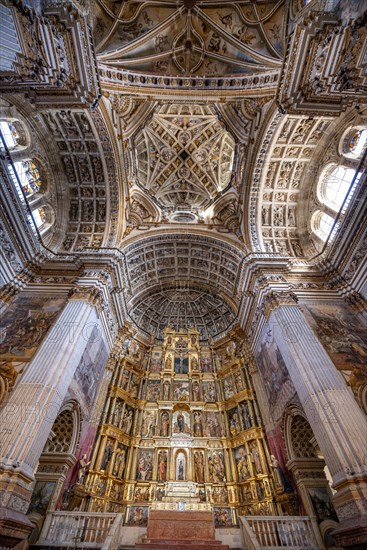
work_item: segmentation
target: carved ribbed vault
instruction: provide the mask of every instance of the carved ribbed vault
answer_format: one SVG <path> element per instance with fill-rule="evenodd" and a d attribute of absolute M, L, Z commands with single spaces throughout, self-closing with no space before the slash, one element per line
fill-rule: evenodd
<path fill-rule="evenodd" d="M 150 196 L 156 199 L 160 206 L 178 210 L 193 210 L 206 207 L 230 183 L 234 153 L 234 141 L 218 118 L 207 105 L 191 105 L 169 104 L 161 106 L 135 138 L 138 184 L 143 187 Z"/>

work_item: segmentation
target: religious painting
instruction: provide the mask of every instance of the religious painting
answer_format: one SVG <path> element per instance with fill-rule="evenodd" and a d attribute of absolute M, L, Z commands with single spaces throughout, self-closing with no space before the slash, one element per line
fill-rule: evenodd
<path fill-rule="evenodd" d="M 101 337 L 99 328 L 94 326 L 90 335 L 79 364 L 75 372 L 73 381 L 71 386 L 76 392 L 81 400 L 89 408 L 94 403 L 102 376 L 104 367 L 108 358 L 108 352 L 104 341 Z M 74 386 L 76 382 L 78 389 Z"/>
<path fill-rule="evenodd" d="M 159 450 L 158 454 L 157 467 L 157 481 L 161 482 L 165 482 L 167 479 L 168 457 L 168 451 L 166 450 Z"/>
<path fill-rule="evenodd" d="M 193 380 L 192 383 L 192 400 L 195 401 L 201 401 L 200 382 L 197 380 Z"/>
<path fill-rule="evenodd" d="M 235 436 L 241 432 L 241 426 L 239 413 L 237 407 L 234 407 L 227 411 L 228 419 L 229 429 L 231 436 Z"/>
<path fill-rule="evenodd" d="M 160 435 L 163 437 L 168 437 L 170 434 L 170 415 L 168 411 L 164 411 L 161 413 L 160 420 Z"/>
<path fill-rule="evenodd" d="M 184 452 L 183 451 L 179 451 L 176 456 L 176 481 L 182 481 L 186 480 L 186 456 Z"/>
<path fill-rule="evenodd" d="M 165 380 L 163 383 L 162 392 L 162 398 L 164 401 L 168 401 L 170 398 L 170 382 L 169 380 Z"/>
<path fill-rule="evenodd" d="M 228 491 L 226 486 L 225 485 L 223 486 L 214 486 L 212 487 L 211 496 L 211 501 L 214 503 L 228 503 Z"/>
<path fill-rule="evenodd" d="M 0 355 L 2 360 L 13 361 L 30 361 L 40 345 L 62 308 L 65 302 L 65 298 L 56 298 L 52 296 L 43 294 L 36 296 L 17 296 L 2 315 L 0 334 Z M 55 334 L 55 338 L 66 339 L 68 335 L 62 331 L 69 329 L 60 326 L 60 330 Z"/>
<path fill-rule="evenodd" d="M 41 515 L 45 515 L 47 511 L 56 483 L 55 481 L 37 481 L 34 488 L 28 510 L 28 514 L 35 512 Z"/>
<path fill-rule="evenodd" d="M 129 526 L 133 526 L 146 527 L 148 522 L 149 506 L 132 506 L 129 510 L 129 517 L 127 522 Z"/>
<path fill-rule="evenodd" d="M 126 370 L 124 371 L 123 371 L 121 375 L 120 388 L 126 391 L 128 391 L 129 387 L 130 375 L 130 371 Z"/>
<path fill-rule="evenodd" d="M 189 388 L 189 383 L 187 382 L 174 382 L 173 385 L 173 399 L 176 401 L 189 401 L 190 397 Z"/>
<path fill-rule="evenodd" d="M 123 492 L 123 485 L 115 481 L 114 480 L 111 484 L 109 495 L 109 498 L 116 501 L 120 501 L 122 500 Z"/>
<path fill-rule="evenodd" d="M 203 424 L 202 420 L 203 420 L 202 416 L 203 416 L 201 411 L 194 411 L 193 414 L 193 436 L 196 437 L 202 437 L 203 435 Z"/>
<path fill-rule="evenodd" d="M 314 488 L 308 488 L 313 507 L 317 518 L 320 523 L 325 520 L 329 520 L 338 521 L 338 519 L 333 505 L 331 500 L 331 496 L 329 491 L 327 487 L 318 487 Z"/>
<path fill-rule="evenodd" d="M 210 351 L 205 352 L 203 351 L 200 356 L 200 363 L 201 371 L 204 373 L 212 373 L 213 371 L 213 367 L 211 353 Z"/>
<path fill-rule="evenodd" d="M 186 411 L 175 411 L 173 414 L 173 431 L 172 429 L 173 434 L 189 434 L 191 433 L 190 428 L 190 416 L 188 412 Z"/>
<path fill-rule="evenodd" d="M 160 386 L 161 388 L 160 380 L 148 380 L 147 384 L 146 393 L 146 400 L 155 402 L 159 400 L 160 396 Z"/>
<path fill-rule="evenodd" d="M 230 399 L 234 394 L 235 392 L 234 390 L 233 379 L 231 375 L 230 375 L 223 379 L 223 390 L 224 396 L 226 400 Z"/>
<path fill-rule="evenodd" d="M 271 415 L 274 415 L 278 402 L 281 405 L 286 399 L 296 392 L 291 381 L 289 375 L 286 365 L 279 349 L 273 337 L 273 333 L 268 325 L 265 330 L 265 334 L 259 351 L 256 356 L 256 360 L 263 382 L 264 387 L 267 395 Z M 276 416 L 278 416 L 283 411 L 279 411 Z"/>
<path fill-rule="evenodd" d="M 122 412 L 124 401 L 119 398 L 117 398 L 115 404 L 113 412 L 111 421 L 113 425 L 118 427 L 121 421 L 122 416 Z"/>
<path fill-rule="evenodd" d="M 112 475 L 120 479 L 124 478 L 125 469 L 127 461 L 127 457 L 128 447 L 122 444 L 123 443 L 118 443 L 116 450 L 114 454 L 114 461 L 112 471 Z"/>
<path fill-rule="evenodd" d="M 150 372 L 160 372 L 162 369 L 162 353 L 159 351 L 154 351 L 151 356 L 149 368 Z"/>
<path fill-rule="evenodd" d="M 141 486 L 136 486 L 134 494 L 134 501 L 138 503 L 143 502 L 149 502 L 150 498 L 150 489 L 149 485 L 145 485 Z"/>
<path fill-rule="evenodd" d="M 222 482 L 226 480 L 225 466 L 223 450 L 213 450 L 208 452 L 207 459 L 208 471 L 209 481 L 213 483 L 218 483 Z"/>
<path fill-rule="evenodd" d="M 335 365 L 340 370 L 351 370 L 356 367 L 367 373 L 367 322 L 359 316 L 358 318 L 344 307 L 337 304 L 310 305 L 302 308 L 311 326 Z"/>
<path fill-rule="evenodd" d="M 220 412 L 205 412 L 204 433 L 204 437 L 222 437 L 222 431 L 220 419 Z"/>
<path fill-rule="evenodd" d="M 249 466 L 248 462 L 247 453 L 245 446 L 241 446 L 234 449 L 234 454 L 236 465 L 238 480 L 239 482 L 246 481 L 250 476 Z"/>
<path fill-rule="evenodd" d="M 193 456 L 194 462 L 194 477 L 196 482 L 199 483 L 204 483 L 205 481 L 205 471 L 204 452 L 202 451 L 195 451 Z"/>
<path fill-rule="evenodd" d="M 214 381 L 203 381 L 202 384 L 203 397 L 205 402 L 216 402 L 217 400 L 217 396 L 216 389 Z"/>
<path fill-rule="evenodd" d="M 183 354 L 179 354 L 181 355 L 175 355 L 174 360 L 174 370 L 176 374 L 188 374 L 188 356 Z"/>
<path fill-rule="evenodd" d="M 225 527 L 232 527 L 233 525 L 231 510 L 230 508 L 218 508 L 214 507 L 214 520 L 215 526 L 216 528 Z"/>
<path fill-rule="evenodd" d="M 151 481 L 153 474 L 153 464 L 154 450 L 144 449 L 139 449 L 138 454 L 136 472 L 136 479 L 142 481 Z"/>
<path fill-rule="evenodd" d="M 155 411 L 151 411 L 145 410 L 143 413 L 142 426 L 141 431 L 141 435 L 144 437 L 154 437 L 156 434 L 156 427 L 157 417 L 156 419 L 157 412 Z"/>

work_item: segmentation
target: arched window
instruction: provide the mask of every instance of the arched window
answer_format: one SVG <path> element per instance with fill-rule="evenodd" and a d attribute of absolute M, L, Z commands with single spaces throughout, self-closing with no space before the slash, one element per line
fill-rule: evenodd
<path fill-rule="evenodd" d="M 23 161 L 17 162 L 14 163 L 14 167 L 18 176 L 24 193 L 27 198 L 38 192 L 41 186 L 41 180 L 39 171 L 35 164 L 31 159 L 28 159 Z"/>
<path fill-rule="evenodd" d="M 361 128 L 359 129 L 353 129 L 352 133 L 348 133 L 347 138 L 344 143 L 344 152 L 346 155 L 356 159 L 360 158 L 363 154 L 367 146 L 367 128 Z"/>
<path fill-rule="evenodd" d="M 3 120 L 1 121 L 0 122 L 0 129 L 6 144 L 9 149 L 12 149 L 18 145 L 18 142 L 19 136 L 15 127 L 10 121 Z"/>
<path fill-rule="evenodd" d="M 337 166 L 332 172 L 326 180 L 324 189 L 325 203 L 331 208 L 336 211 L 340 209 L 349 192 L 351 185 L 356 173 L 356 170 L 342 166 Z"/>

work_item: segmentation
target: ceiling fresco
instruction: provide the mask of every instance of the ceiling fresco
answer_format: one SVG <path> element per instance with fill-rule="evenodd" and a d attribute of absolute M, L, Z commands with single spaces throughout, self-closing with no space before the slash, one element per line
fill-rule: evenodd
<path fill-rule="evenodd" d="M 176 210 L 196 210 L 206 208 L 230 183 L 234 156 L 234 141 L 209 106 L 169 104 L 160 107 L 146 125 L 139 132 L 135 138 L 135 144 L 138 184 L 163 207 L 167 207 Z"/>
<path fill-rule="evenodd" d="M 261 1 L 216 2 L 205 0 L 189 0 L 179 1 L 163 0 L 156 2 L 97 0 L 95 11 L 95 23 L 94 32 L 98 59 L 106 65 L 117 66 L 128 71 L 148 74 L 213 76 L 220 75 L 244 75 L 281 67 L 284 43 L 285 21 L 285 0 Z"/>

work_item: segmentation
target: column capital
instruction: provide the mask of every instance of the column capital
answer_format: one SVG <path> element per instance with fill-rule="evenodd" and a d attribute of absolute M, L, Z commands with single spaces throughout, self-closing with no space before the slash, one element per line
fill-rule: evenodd
<path fill-rule="evenodd" d="M 18 287 L 11 283 L 7 283 L 0 291 L 0 299 L 3 303 L 8 305 L 11 304 L 14 298 L 20 291 Z"/>
<path fill-rule="evenodd" d="M 298 299 L 296 295 L 291 292 L 284 292 L 272 292 L 266 295 L 263 300 L 263 309 L 265 317 L 268 320 L 272 312 L 279 307 L 284 306 L 298 306 Z"/>
<path fill-rule="evenodd" d="M 103 300 L 102 294 L 100 290 L 93 286 L 75 286 L 69 291 L 68 296 L 69 300 L 79 300 L 84 301 L 96 306 L 100 306 Z"/>
<path fill-rule="evenodd" d="M 367 300 L 359 293 L 355 291 L 353 292 L 352 292 L 346 296 L 346 300 L 351 306 L 356 313 L 362 313 L 362 312 L 367 310 Z"/>

